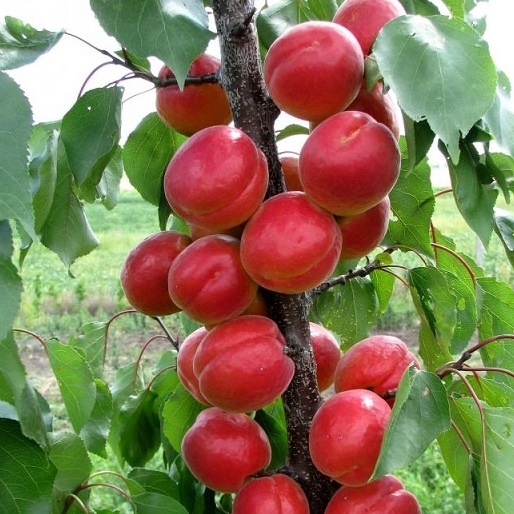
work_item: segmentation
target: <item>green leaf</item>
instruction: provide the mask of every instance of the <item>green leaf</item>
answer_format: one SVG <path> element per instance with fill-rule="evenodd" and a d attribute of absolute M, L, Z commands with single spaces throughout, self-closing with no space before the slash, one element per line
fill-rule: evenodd
<path fill-rule="evenodd" d="M 264 410 L 258 410 L 255 415 L 255 421 L 263 428 L 267 435 L 272 449 L 272 458 L 268 468 L 272 470 L 278 469 L 285 465 L 288 454 L 288 447 L 287 430 L 285 424 L 281 422 L 281 420 L 274 417 Z"/>
<path fill-rule="evenodd" d="M 194 399 L 190 393 L 179 383 L 167 399 L 161 409 L 162 425 L 162 432 L 176 451 L 181 454 L 181 446 L 182 440 L 185 434 L 195 421 L 197 416 L 206 407 Z"/>
<path fill-rule="evenodd" d="M 34 441 L 23 436 L 19 425 L 16 421 L 5 419 L 0 419 L 0 478 L 0 510 L 1 514 L 24 513 L 51 513 L 52 491 L 56 469 L 42 449 Z"/>
<path fill-rule="evenodd" d="M 457 326 L 458 300 L 451 289 L 447 280 L 450 274 L 431 267 L 410 269 L 409 280 L 413 302 L 421 318 L 420 341 L 420 354 L 428 370 L 433 370 L 452 359 L 452 354 L 450 350 L 450 344 Z"/>
<path fill-rule="evenodd" d="M 375 270 L 370 274 L 370 278 L 373 284 L 379 304 L 379 309 L 381 314 L 385 313 L 388 307 L 389 303 L 394 291 L 395 277 L 389 273 L 379 270 Z"/>
<path fill-rule="evenodd" d="M 81 327 L 79 335 L 70 337 L 68 344 L 84 353 L 87 362 L 91 369 L 95 378 L 103 378 L 104 359 L 107 331 L 107 323 L 101 322 L 90 322 Z"/>
<path fill-rule="evenodd" d="M 47 429 L 44 416 L 46 413 L 42 412 L 43 404 L 33 388 L 27 381 L 24 367 L 19 356 L 17 347 L 11 332 L 4 339 L 0 341 L 0 353 L 2 357 L 0 360 L 0 384 L 2 388 L 1 396 L 3 400 L 15 406 L 23 435 L 36 441 L 40 446 L 45 447 L 49 444 L 46 433 Z"/>
<path fill-rule="evenodd" d="M 15 319 L 19 309 L 21 299 L 22 287 L 22 282 L 17 269 L 11 260 L 12 251 L 13 245 L 11 229 L 8 220 L 0 220 L 0 227 L 0 263 L 0 288 L 2 292 L 0 296 L 0 340 L 5 338 Z M 2 249 L 9 249 L 7 252 Z"/>
<path fill-rule="evenodd" d="M 441 453 L 449 473 L 454 482 L 461 490 L 464 493 L 469 472 L 469 456 L 465 447 L 454 429 L 452 428 L 438 436 L 438 442 Z"/>
<path fill-rule="evenodd" d="M 0 162 L 0 182 L 2 186 L 0 190 L 0 220 L 7 219 L 18 219 L 31 238 L 36 239 L 34 228 L 34 216 L 31 203 L 28 169 L 28 145 L 32 123 L 32 114 L 30 104 L 21 89 L 7 74 L 0 72 L 0 129 L 0 154 L 2 158 Z"/>
<path fill-rule="evenodd" d="M 190 66 L 195 57 L 204 52 L 210 39 L 215 35 L 208 30 L 208 16 L 201 0 L 153 0 L 146 2 L 135 0 L 90 0 L 90 5 L 105 31 L 116 38 L 120 44 L 131 52 L 142 57 L 154 56 L 165 62 L 173 70 L 178 82 L 182 86 Z"/>
<path fill-rule="evenodd" d="M 49 454 L 49 458 L 57 470 L 54 485 L 54 512 L 61 512 L 64 508 L 67 495 L 73 492 L 83 483 L 87 480 L 92 469 L 92 465 L 86 449 L 82 440 L 76 434 L 62 434 L 52 443 Z"/>
<path fill-rule="evenodd" d="M 100 379 L 95 379 L 96 391 L 96 396 L 94 405 L 89 418 L 80 431 L 80 435 L 86 446 L 88 451 L 103 457 L 107 458 L 105 447 L 109 433 L 113 409 L 111 393 L 107 385 Z"/>
<path fill-rule="evenodd" d="M 496 181 L 497 185 L 501 191 L 507 203 L 510 203 L 510 185 L 512 184 L 514 177 L 514 158 L 508 155 L 488 152 L 485 157 L 485 167 L 488 174 L 492 177 L 492 181 Z"/>
<path fill-rule="evenodd" d="M 124 460 L 132 466 L 142 466 L 148 462 L 156 452 L 160 446 L 161 442 L 160 435 L 160 423 L 159 416 L 154 404 L 157 396 L 153 391 L 144 390 L 140 395 L 130 398 L 124 405 L 120 413 L 119 447 L 119 451 Z"/>
<path fill-rule="evenodd" d="M 179 498 L 178 486 L 167 473 L 161 471 L 138 468 L 133 468 L 128 475 L 129 485 L 131 489 L 131 494 L 136 494 L 144 491 L 157 493 L 177 499 Z M 134 482 L 137 484 L 137 488 L 133 487 Z"/>
<path fill-rule="evenodd" d="M 499 73 L 498 78 L 498 84 L 493 105 L 483 118 L 488 125 L 495 139 L 496 144 L 504 151 L 514 157 L 514 107 L 513 100 L 510 94 L 510 84 L 508 79 L 503 73 Z"/>
<path fill-rule="evenodd" d="M 490 108 L 493 103 L 496 87 L 496 69 L 487 45 L 467 23 L 461 20 L 438 15 L 429 17 L 407 15 L 394 19 L 383 27 L 373 47 L 378 64 L 386 82 L 391 86 L 403 111 L 414 121 L 427 120 L 431 128 L 447 146 L 452 160 L 458 162 L 460 137 L 466 135 L 471 128 Z"/>
<path fill-rule="evenodd" d="M 96 186 L 100 181 L 104 170 L 116 149 L 120 138 L 121 104 L 123 89 L 118 87 L 92 89 L 86 92 L 63 117 L 61 125 L 61 136 L 64 146 L 68 163 L 78 187 Z"/>
<path fill-rule="evenodd" d="M 162 184 L 164 173 L 169 162 L 176 151 L 187 138 L 172 130 L 164 124 L 156 113 L 151 113 L 145 117 L 128 137 L 123 149 L 123 163 L 128 179 L 145 200 L 158 207 L 162 194 Z"/>
<path fill-rule="evenodd" d="M 153 492 L 149 492 L 136 495 L 131 498 L 137 510 L 138 514 L 189 514 L 185 507 L 176 500 L 169 496 Z"/>
<path fill-rule="evenodd" d="M 404 113 L 403 117 L 406 141 L 408 153 L 408 163 L 406 167 L 408 171 L 411 171 L 427 154 L 433 143 L 435 135 L 426 120 L 415 122 Z"/>
<path fill-rule="evenodd" d="M 75 431 L 79 432 L 89 419 L 95 404 L 96 392 L 96 387 L 93 374 L 84 356 L 84 353 L 68 345 L 63 344 L 55 340 L 48 340 L 46 346 L 52 370 L 56 378 L 71 423 Z"/>
<path fill-rule="evenodd" d="M 428 0 L 400 0 L 405 9 L 408 14 L 418 14 L 428 16 L 436 15 L 440 13 L 437 7 L 433 3 Z"/>
<path fill-rule="evenodd" d="M 408 465 L 421 455 L 432 441 L 440 434 L 450 428 L 450 413 L 446 390 L 440 379 L 434 374 L 417 370 L 411 367 L 403 376 L 398 388 L 390 421 L 383 441 L 379 458 L 373 476 L 378 477 Z"/>
<path fill-rule="evenodd" d="M 50 212 L 52 201 L 54 197 L 57 177 L 57 164 L 58 130 L 44 130 L 41 125 L 34 128 L 31 137 L 30 147 L 31 155 L 31 159 L 29 169 L 31 188 L 33 192 L 32 204 L 33 204 L 35 220 L 35 232 L 39 234 Z M 34 146 L 38 144 L 35 140 L 40 138 L 43 131 L 45 138 L 43 146 L 39 152 Z"/>
<path fill-rule="evenodd" d="M 487 184 L 481 184 L 479 173 L 480 166 L 478 153 L 472 143 L 462 143 L 461 157 L 458 164 L 454 164 L 450 159 L 447 160 L 452 184 L 453 192 L 457 207 L 468 225 L 480 238 L 484 246 L 488 246 L 493 227 L 493 209 L 499 192 Z"/>
<path fill-rule="evenodd" d="M 369 335 L 369 330 L 374 324 L 378 317 L 378 302 L 374 287 L 369 278 L 356 277 L 344 285 L 331 288 L 324 292 L 316 299 L 314 307 L 316 317 L 320 320 L 321 324 L 338 335 L 342 342 L 342 348 L 347 349 L 355 343 Z"/>
<path fill-rule="evenodd" d="M 274 40 L 288 28 L 296 24 L 312 20 L 322 20 L 331 21 L 337 8 L 337 4 L 335 0 L 279 0 L 261 10 L 256 21 L 256 25 L 259 36 L 259 42 L 267 50 Z"/>
<path fill-rule="evenodd" d="M 50 50 L 60 39 L 65 31 L 54 32 L 43 30 L 36 30 L 31 26 L 13 17 L 5 16 L 5 24 L 0 26 L 0 70 L 8 70 L 18 68 L 34 61 L 43 54 Z"/>
<path fill-rule="evenodd" d="M 111 210 L 118 204 L 120 189 L 120 185 L 123 174 L 122 151 L 121 147 L 118 146 L 114 152 L 102 175 L 100 182 L 95 187 L 95 193 L 90 196 L 93 198 L 99 198 L 102 204 L 106 209 Z"/>
<path fill-rule="evenodd" d="M 477 301 L 479 308 L 479 336 L 482 341 L 498 334 L 514 334 L 514 290 L 507 284 L 487 277 L 477 279 Z M 504 368 L 514 370 L 514 341 L 505 339 L 493 342 L 483 347 L 480 351 L 485 366 Z M 504 377 L 500 372 L 492 375 L 495 380 L 508 382 L 508 378 Z"/>
<path fill-rule="evenodd" d="M 484 407 L 484 420 L 485 428 L 483 436 L 483 451 L 481 456 L 480 477 L 480 486 L 486 513 L 503 514 L 510 514 L 514 501 L 514 470 L 510 464 L 514 461 L 514 411 L 510 408 L 496 408 Z"/>
<path fill-rule="evenodd" d="M 514 215 L 506 210 L 494 207 L 494 225 L 493 227 L 495 232 L 498 236 L 505 250 L 508 259 L 512 266 L 514 266 Z"/>
<path fill-rule="evenodd" d="M 73 177 L 65 156 L 62 146 L 60 144 L 57 172 L 57 179 L 55 193 L 50 212 L 42 229 L 41 242 L 48 248 L 56 253 L 64 264 L 69 269 L 75 260 L 79 257 L 87 254 L 97 247 L 99 243 L 91 228 L 85 215 L 83 207 L 73 190 Z"/>
<path fill-rule="evenodd" d="M 402 164 L 402 168 L 400 176 L 394 188 L 389 194 L 393 216 L 389 223 L 388 231 L 383 243 L 389 245 L 399 245 L 407 247 L 429 256 L 433 255 L 430 236 L 430 222 L 434 209 L 435 201 L 430 180 L 430 169 L 425 159 L 415 167 L 411 172 L 407 172 L 405 160 Z"/>
<path fill-rule="evenodd" d="M 308 135 L 310 132 L 308 128 L 304 126 L 297 124 L 290 124 L 277 132 L 276 137 L 277 142 L 282 140 L 288 137 L 299 135 Z"/>

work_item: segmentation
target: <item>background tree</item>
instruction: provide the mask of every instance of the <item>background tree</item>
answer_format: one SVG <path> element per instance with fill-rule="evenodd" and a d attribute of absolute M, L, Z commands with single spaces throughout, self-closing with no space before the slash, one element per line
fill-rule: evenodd
<path fill-rule="evenodd" d="M 231 512 L 232 496 L 206 488 L 189 473 L 182 458 L 182 439 L 204 407 L 191 396 L 176 376 L 176 351 L 166 352 L 150 385 L 132 383 L 137 364 L 121 370 L 113 384 L 107 384 L 102 354 L 110 323 L 86 329 L 65 344 L 53 339 L 42 341 L 59 384 L 70 424 L 67 433 L 53 432 L 50 406 L 29 381 L 19 357 L 12 325 L 18 310 L 22 291 L 21 264 L 35 242 L 57 253 L 68 270 L 76 259 L 94 250 L 98 243 L 82 205 L 101 201 L 109 211 L 117 205 L 122 169 L 143 198 L 158 208 L 161 229 L 185 227 L 165 200 L 162 184 L 165 167 L 186 138 L 163 124 L 155 113 L 149 113 L 121 146 L 123 81 L 133 77 L 164 87 L 163 79 L 153 74 L 147 57 L 157 57 L 173 70 L 177 84 L 187 88 L 200 79 L 187 77 L 192 62 L 217 36 L 221 55 L 221 73 L 199 80 L 220 82 L 227 93 L 235 126 L 245 132 L 266 157 L 270 177 L 267 198 L 285 191 L 276 142 L 309 129 L 297 122 L 276 133 L 274 126 L 279 111 L 269 97 L 262 76 L 262 60 L 274 40 L 289 26 L 314 20 L 332 20 L 338 6 L 335 1 L 277 1 L 257 11 L 250 1 L 214 1 L 210 7 L 199 1 L 149 3 L 91 0 L 91 7 L 105 31 L 120 43 L 119 52 L 100 51 L 121 70 L 119 82 L 85 91 L 60 121 L 33 125 L 30 104 L 17 84 L 5 71 L 0 72 L 2 187 L 0 194 L 0 284 L 0 335 L 3 357 L 0 363 L 0 446 L 5 456 L 0 463 L 2 508 L 7 512 L 86 512 L 91 484 L 91 454 L 105 456 L 107 446 L 130 468 L 121 491 L 137 512 Z M 309 452 L 309 426 L 322 403 L 310 341 L 309 318 L 334 331 L 345 351 L 367 335 L 385 311 L 397 280 L 408 288 L 420 319 L 419 350 L 423 369 L 409 368 L 394 395 L 394 406 L 372 477 L 377 478 L 410 464 L 437 438 L 450 474 L 465 495 L 467 512 L 509 513 L 513 479 L 512 403 L 514 296 L 511 286 L 485 274 L 469 255 L 465 255 L 432 223 L 435 195 L 426 154 L 435 142 L 447 163 L 457 212 L 487 248 L 492 236 L 500 238 L 508 260 L 513 263 L 513 215 L 494 206 L 500 194 L 509 202 L 514 167 L 512 137 L 514 124 L 508 79 L 494 65 L 482 36 L 486 21 L 471 16 L 478 1 L 446 1 L 440 8 L 425 0 L 403 1 L 407 13 L 383 28 L 366 60 L 366 80 L 371 86 L 380 78 L 395 94 L 403 113 L 405 133 L 400 140 L 401 173 L 389 197 L 393 214 L 381 251 L 366 261 L 343 261 L 330 279 L 312 290 L 293 294 L 264 291 L 269 315 L 279 327 L 297 371 L 281 400 L 256 411 L 254 418 L 272 441 L 270 472 L 279 469 L 302 484 L 313 514 L 322 513 L 336 486 L 312 463 Z M 6 18 L 0 34 L 0 68 L 7 71 L 31 63 L 67 35 L 33 28 L 16 19 Z M 410 251 L 419 257 L 419 267 L 397 269 L 396 255 Z M 163 452 L 167 473 L 143 468 L 158 450 Z M 198 326 L 180 313 L 183 336 L 191 333 Z"/>

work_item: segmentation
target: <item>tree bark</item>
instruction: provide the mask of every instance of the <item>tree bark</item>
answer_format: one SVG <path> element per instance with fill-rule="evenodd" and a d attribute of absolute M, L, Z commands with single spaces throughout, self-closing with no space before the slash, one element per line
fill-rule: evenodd
<path fill-rule="evenodd" d="M 267 93 L 263 79 L 260 53 L 253 24 L 255 12 L 253 2 L 248 0 L 213 0 L 213 8 L 217 31 L 219 36 L 222 62 L 221 82 L 227 93 L 231 107 L 235 125 L 249 135 L 266 156 L 270 175 L 267 197 L 283 192 L 285 188 L 274 133 L 274 124 L 279 112 Z M 290 295 L 280 294 L 266 291 L 266 299 L 271 318 L 277 323 L 287 342 L 288 353 L 294 361 L 296 369 L 292 382 L 282 397 L 286 416 L 289 449 L 287 467 L 287 472 L 301 484 L 308 498 L 312 514 L 323 514 L 333 491 L 332 481 L 316 469 L 310 458 L 308 444 L 309 429 L 313 417 L 322 402 L 317 386 L 315 366 L 310 339 L 308 316 L 309 299 L 306 294 Z"/>

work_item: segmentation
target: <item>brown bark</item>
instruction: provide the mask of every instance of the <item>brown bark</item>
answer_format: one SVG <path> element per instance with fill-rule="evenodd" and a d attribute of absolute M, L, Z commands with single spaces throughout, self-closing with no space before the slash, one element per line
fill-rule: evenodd
<path fill-rule="evenodd" d="M 248 0 L 214 0 L 213 5 L 215 21 L 220 41 L 222 63 L 221 82 L 228 95 L 236 127 L 246 132 L 266 155 L 270 174 L 268 197 L 284 191 L 284 185 L 274 133 L 274 123 L 279 113 L 278 109 L 268 96 L 262 76 L 261 60 L 253 22 L 254 9 L 253 2 Z M 321 397 L 318 391 L 307 316 L 309 303 L 307 294 L 289 295 L 267 292 L 266 297 L 271 316 L 279 326 L 286 339 L 289 354 L 295 362 L 296 372 L 289 387 L 282 397 L 286 416 L 289 447 L 287 470 L 302 486 L 309 500 L 312 514 L 323 514 L 332 492 L 332 482 L 314 467 L 309 455 L 308 437 L 311 421 L 321 402 Z"/>

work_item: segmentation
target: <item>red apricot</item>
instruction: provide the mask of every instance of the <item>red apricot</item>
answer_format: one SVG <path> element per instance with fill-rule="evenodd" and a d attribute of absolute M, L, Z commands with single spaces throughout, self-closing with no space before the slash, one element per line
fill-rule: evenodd
<path fill-rule="evenodd" d="M 226 412 L 214 407 L 201 411 L 195 422 L 185 434 L 181 446 L 183 459 L 193 475 L 209 488 L 219 492 L 231 493 L 236 492 L 250 476 L 266 468 L 271 460 L 271 448 L 267 435 L 257 422 L 244 414 Z"/>
<path fill-rule="evenodd" d="M 342 355 L 339 344 L 331 332 L 330 332 L 322 326 L 315 323 L 309 322 L 312 348 L 316 365 L 318 389 L 321 391 L 328 389 L 333 383 L 335 370 Z"/>
<path fill-rule="evenodd" d="M 218 125 L 227 125 L 233 120 L 228 99 L 224 90 L 217 82 L 186 85 L 182 91 L 177 84 L 158 87 L 156 91 L 156 109 L 159 116 L 164 122 L 179 133 L 189 136 L 207 127 Z M 217 57 L 207 54 L 202 54 L 193 61 L 188 73 L 188 77 L 199 77 L 210 74 L 215 74 L 220 70 L 221 62 Z M 158 76 L 161 80 L 174 78 L 174 74 L 169 67 L 163 65 Z"/>

